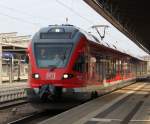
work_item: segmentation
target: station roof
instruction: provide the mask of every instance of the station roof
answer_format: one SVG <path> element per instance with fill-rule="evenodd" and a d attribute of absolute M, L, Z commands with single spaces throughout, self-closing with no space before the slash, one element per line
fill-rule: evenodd
<path fill-rule="evenodd" d="M 150 26 L 150 13 L 149 0 L 143 0 L 145 1 L 137 0 L 83 0 L 89 5 L 96 11 L 106 19 L 117 28 L 134 42 L 145 51 L 148 53 L 150 53 L 150 36 L 149 32 Z"/>
<path fill-rule="evenodd" d="M 28 42 L 29 42 L 31 38 L 30 38 L 31 36 L 30 35 L 20 36 L 17 35 L 17 32 L 9 32 L 7 33 L 0 33 L 0 45 L 2 45 L 2 51 L 5 52 L 13 52 L 18 53 L 25 54 L 27 48 Z"/>
<path fill-rule="evenodd" d="M 3 52 L 13 52 L 25 54 L 26 52 L 27 47 L 25 46 L 19 45 L 8 43 L 1 43 Z"/>

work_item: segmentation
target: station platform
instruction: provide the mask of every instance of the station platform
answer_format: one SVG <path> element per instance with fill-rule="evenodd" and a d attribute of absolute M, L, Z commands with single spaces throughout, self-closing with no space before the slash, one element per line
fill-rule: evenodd
<path fill-rule="evenodd" d="M 14 100 L 26 97 L 26 93 L 25 89 L 27 88 L 27 82 L 25 81 L 21 81 L 19 82 L 15 82 L 11 83 L 7 82 L 0 84 L 0 103 L 1 103 Z"/>
<path fill-rule="evenodd" d="M 7 76 L 3 76 L 2 78 L 2 82 L 7 82 L 5 83 L 10 82 L 9 77 Z M 27 80 L 28 78 L 28 76 L 26 75 L 22 76 L 20 76 L 20 80 L 22 81 L 23 80 Z M 18 76 L 14 76 L 14 81 L 11 82 L 17 82 L 18 78 Z"/>
<path fill-rule="evenodd" d="M 6 91 L 14 89 L 23 88 L 27 88 L 27 82 L 25 81 L 18 81 L 20 82 L 16 81 L 12 83 L 7 82 L 0 84 L 0 93 L 4 91 Z"/>
<path fill-rule="evenodd" d="M 40 124 L 150 124 L 150 82 L 138 82 L 140 83 L 136 83 L 124 88 L 103 96 L 78 106 L 62 113 L 55 116 L 44 121 L 39 123 Z"/>

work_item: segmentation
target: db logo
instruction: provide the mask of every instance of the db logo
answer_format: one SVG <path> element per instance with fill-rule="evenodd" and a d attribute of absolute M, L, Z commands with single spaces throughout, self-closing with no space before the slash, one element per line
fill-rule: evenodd
<path fill-rule="evenodd" d="M 54 80 L 55 78 L 55 73 L 51 72 L 48 72 L 46 75 L 46 79 L 49 80 Z"/>

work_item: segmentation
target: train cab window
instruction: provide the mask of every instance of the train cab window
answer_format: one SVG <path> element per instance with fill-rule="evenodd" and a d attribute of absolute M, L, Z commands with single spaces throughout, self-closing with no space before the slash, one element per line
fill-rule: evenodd
<path fill-rule="evenodd" d="M 79 57 L 77 59 L 73 68 L 74 71 L 81 72 L 81 73 L 85 72 L 85 56 L 83 55 L 79 55 Z"/>
<path fill-rule="evenodd" d="M 36 52 L 35 56 L 37 64 L 39 68 L 50 68 L 52 67 L 61 68 L 65 67 L 68 62 L 72 47 L 72 44 L 56 44 L 50 43 L 48 44 L 35 44 L 35 54 Z"/>

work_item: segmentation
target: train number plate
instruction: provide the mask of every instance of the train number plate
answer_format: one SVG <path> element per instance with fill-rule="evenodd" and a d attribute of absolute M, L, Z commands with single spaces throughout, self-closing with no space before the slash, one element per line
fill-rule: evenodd
<path fill-rule="evenodd" d="M 48 72 L 46 75 L 46 79 L 49 80 L 54 80 L 55 78 L 55 73 L 51 72 Z"/>

